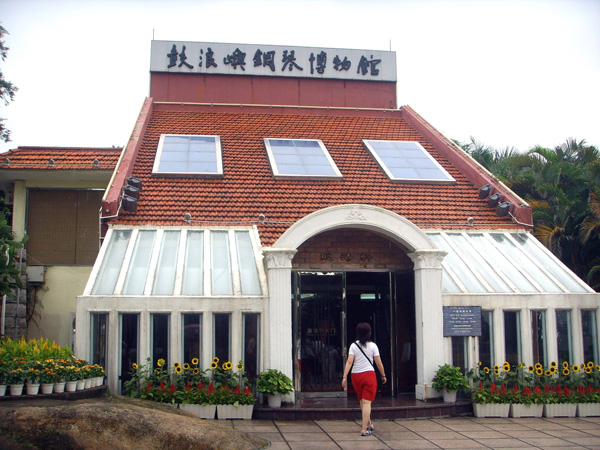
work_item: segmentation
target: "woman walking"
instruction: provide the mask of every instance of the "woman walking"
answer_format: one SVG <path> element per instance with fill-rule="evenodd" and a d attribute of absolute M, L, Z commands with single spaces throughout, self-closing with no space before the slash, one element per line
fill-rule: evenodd
<path fill-rule="evenodd" d="M 377 390 L 377 382 L 374 365 L 376 364 L 381 376 L 383 385 L 387 382 L 385 372 L 377 345 L 369 340 L 371 336 L 371 326 L 365 322 L 357 324 L 356 331 L 357 341 L 350 345 L 348 357 L 345 367 L 342 382 L 342 387 L 346 390 L 348 374 L 352 368 L 352 383 L 356 391 L 360 404 L 362 415 L 362 423 L 361 436 L 369 436 L 375 430 L 371 421 L 371 404 L 375 398 Z"/>

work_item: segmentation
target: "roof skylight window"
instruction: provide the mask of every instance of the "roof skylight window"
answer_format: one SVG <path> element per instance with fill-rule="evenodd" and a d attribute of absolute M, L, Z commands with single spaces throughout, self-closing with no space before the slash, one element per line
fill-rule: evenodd
<path fill-rule="evenodd" d="M 320 179 L 340 179 L 342 176 L 326 148 L 321 140 L 289 139 L 283 139 L 265 138 L 265 143 L 273 174 L 275 178 L 295 179 L 299 178 Z"/>
<path fill-rule="evenodd" d="M 454 178 L 417 142 L 403 141 L 393 141 L 363 140 L 365 145 L 382 169 L 391 180 L 397 182 L 423 183 L 442 184 L 450 184 L 455 182 Z"/>
<path fill-rule="evenodd" d="M 223 171 L 220 136 L 191 135 L 161 135 L 152 173 L 169 176 L 223 176 Z"/>

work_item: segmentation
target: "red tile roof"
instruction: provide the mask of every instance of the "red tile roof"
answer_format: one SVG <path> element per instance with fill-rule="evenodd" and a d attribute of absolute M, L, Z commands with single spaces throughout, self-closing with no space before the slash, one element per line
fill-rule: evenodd
<path fill-rule="evenodd" d="M 487 208 L 486 201 L 478 199 L 478 189 L 409 124 L 402 118 L 400 112 L 298 110 L 294 113 L 264 109 L 247 112 L 241 108 L 222 111 L 216 107 L 163 105 L 155 104 L 151 111 L 131 175 L 142 180 L 143 186 L 136 214 L 122 211 L 114 223 L 134 225 L 185 225 L 184 214 L 191 213 L 193 225 L 258 225 L 263 245 L 271 246 L 290 225 L 310 213 L 333 205 L 357 203 L 378 206 L 397 213 L 423 228 L 465 229 L 469 217 L 475 218 L 475 228 L 521 228 L 508 217 L 496 217 L 495 208 Z M 152 170 L 160 134 L 203 134 L 221 136 L 224 177 L 219 179 L 151 176 Z M 418 141 L 458 182 L 453 185 L 392 183 L 362 145 L 362 139 L 401 140 Z M 277 180 L 273 178 L 263 141 L 264 137 L 285 138 L 321 139 L 343 175 L 342 181 Z M 267 218 L 260 224 L 258 220 L 260 213 Z"/>
<path fill-rule="evenodd" d="M 114 170 L 121 152 L 123 148 L 83 148 L 61 147 L 19 147 L 16 149 L 0 154 L 0 170 Z"/>

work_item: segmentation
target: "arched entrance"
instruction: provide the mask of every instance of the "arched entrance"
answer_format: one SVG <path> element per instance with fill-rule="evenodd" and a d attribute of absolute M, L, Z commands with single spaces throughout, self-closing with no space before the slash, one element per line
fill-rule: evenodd
<path fill-rule="evenodd" d="M 404 249 L 414 264 L 414 308 L 416 364 L 417 379 L 415 390 L 417 398 L 426 398 L 428 394 L 426 385 L 429 384 L 438 365 L 443 363 L 442 312 L 441 289 L 441 261 L 445 253 L 438 250 L 426 235 L 416 226 L 401 216 L 381 208 L 368 205 L 340 205 L 314 212 L 292 225 L 277 241 L 271 248 L 265 248 L 269 281 L 268 353 L 267 357 L 269 366 L 278 368 L 288 373 L 294 373 L 294 355 L 297 342 L 293 342 L 294 336 L 288 331 L 293 329 L 292 319 L 294 308 L 289 300 L 292 287 L 292 261 L 300 246 L 310 238 L 331 230 L 352 229 L 368 230 L 385 237 Z M 396 358 L 399 351 L 396 347 Z"/>

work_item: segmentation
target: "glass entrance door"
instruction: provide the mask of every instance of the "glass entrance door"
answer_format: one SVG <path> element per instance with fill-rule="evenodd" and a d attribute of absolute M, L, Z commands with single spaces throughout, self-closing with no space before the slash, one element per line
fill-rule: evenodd
<path fill-rule="evenodd" d="M 303 395 L 340 396 L 346 395 L 341 386 L 341 380 L 343 371 L 345 339 L 345 319 L 344 278 L 342 273 L 295 273 L 296 309 L 296 344 L 297 372 L 299 376 Z"/>
<path fill-rule="evenodd" d="M 383 394 L 393 394 L 396 390 L 394 359 L 395 347 L 395 326 L 393 322 L 392 282 L 395 274 L 388 272 L 371 272 L 317 273 L 295 272 L 294 277 L 295 307 L 296 376 L 296 387 L 303 395 L 316 396 L 346 396 L 341 386 L 341 380 L 349 346 L 356 338 L 355 333 L 356 325 L 360 322 L 368 322 L 372 328 L 372 340 L 378 345 L 381 357 L 388 376 L 388 384 L 379 384 L 379 392 Z M 348 392 L 353 393 L 353 388 L 349 382 Z"/>

